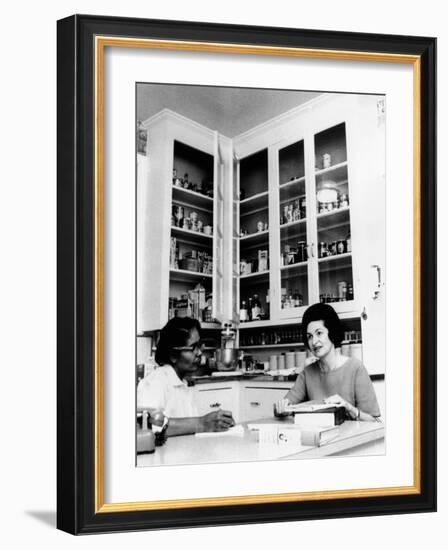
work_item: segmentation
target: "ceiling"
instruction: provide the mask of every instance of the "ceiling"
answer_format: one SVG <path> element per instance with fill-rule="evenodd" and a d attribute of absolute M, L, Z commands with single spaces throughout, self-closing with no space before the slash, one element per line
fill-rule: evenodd
<path fill-rule="evenodd" d="M 230 88 L 210 86 L 152 84 L 142 83 L 137 85 L 137 120 L 144 121 L 161 110 L 167 108 L 221 133 L 231 138 L 308 101 L 320 95 L 320 92 L 311 92 L 238 88 Z"/>

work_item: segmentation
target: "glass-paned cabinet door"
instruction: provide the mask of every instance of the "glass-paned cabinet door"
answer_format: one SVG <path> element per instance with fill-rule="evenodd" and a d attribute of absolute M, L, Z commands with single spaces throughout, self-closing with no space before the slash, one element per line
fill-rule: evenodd
<path fill-rule="evenodd" d="M 240 276 L 239 280 L 240 322 L 250 322 L 270 319 L 270 309 L 269 264 L 270 260 L 269 241 L 269 202 L 268 179 L 268 149 L 264 149 L 240 160 L 239 165 L 239 263 Z"/>
<path fill-rule="evenodd" d="M 277 161 L 278 173 L 279 245 L 280 259 L 279 263 L 280 277 L 280 292 L 278 297 L 279 317 L 286 317 L 299 314 L 298 309 L 310 304 L 308 252 L 309 248 L 309 239 L 307 225 L 308 214 L 307 207 L 304 148 L 304 141 L 300 140 L 279 149 Z"/>
<path fill-rule="evenodd" d="M 317 242 L 319 297 L 320 302 L 330 303 L 339 311 L 344 311 L 354 299 L 350 213 L 350 193 L 346 131 L 345 122 L 316 133 L 314 137 L 316 200 Z"/>

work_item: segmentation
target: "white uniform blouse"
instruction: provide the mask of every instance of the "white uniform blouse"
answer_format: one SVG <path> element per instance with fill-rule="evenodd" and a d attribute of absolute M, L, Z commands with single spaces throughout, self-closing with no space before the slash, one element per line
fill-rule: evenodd
<path fill-rule="evenodd" d="M 170 418 L 175 418 L 194 417 L 199 416 L 193 388 L 188 386 L 186 382 L 180 379 L 171 365 L 165 365 L 158 367 L 146 377 L 140 381 L 137 387 L 137 404 L 138 408 L 163 410 L 166 415 Z"/>

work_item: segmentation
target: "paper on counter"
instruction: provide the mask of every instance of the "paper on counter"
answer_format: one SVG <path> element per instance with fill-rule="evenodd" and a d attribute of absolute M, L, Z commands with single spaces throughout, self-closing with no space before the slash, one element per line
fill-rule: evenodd
<path fill-rule="evenodd" d="M 232 436 L 236 436 L 243 437 L 244 435 L 244 428 L 242 425 L 238 425 L 230 428 L 226 431 L 216 432 L 203 432 L 195 433 L 196 437 L 215 437 Z"/>

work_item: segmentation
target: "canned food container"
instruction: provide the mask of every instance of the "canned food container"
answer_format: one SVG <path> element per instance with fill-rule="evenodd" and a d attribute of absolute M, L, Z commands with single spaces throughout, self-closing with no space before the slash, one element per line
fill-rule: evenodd
<path fill-rule="evenodd" d="M 285 355 L 280 355 L 278 356 L 277 357 L 277 366 L 278 370 L 282 370 L 285 369 Z"/>
<path fill-rule="evenodd" d="M 269 359 L 269 369 L 272 370 L 277 370 L 278 366 L 277 360 L 277 356 L 275 355 L 271 355 Z"/>
<path fill-rule="evenodd" d="M 294 352 L 287 352 L 286 355 L 286 367 L 287 369 L 291 369 L 295 368 L 295 356 Z"/>

